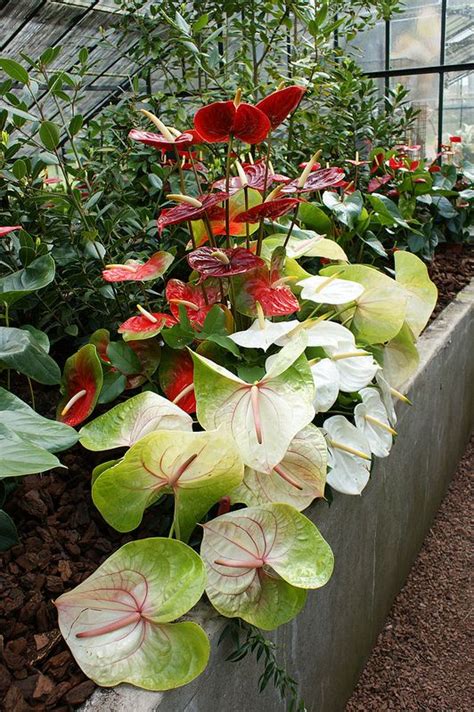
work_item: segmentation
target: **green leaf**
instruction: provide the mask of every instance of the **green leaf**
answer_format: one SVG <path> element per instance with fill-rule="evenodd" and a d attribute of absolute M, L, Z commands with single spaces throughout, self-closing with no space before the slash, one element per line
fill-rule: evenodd
<path fill-rule="evenodd" d="M 83 125 L 83 120 L 84 122 L 83 116 L 79 114 L 76 114 L 71 120 L 69 124 L 69 132 L 71 136 L 75 136 L 81 129 Z"/>
<path fill-rule="evenodd" d="M 10 58 L 2 57 L 4 58 L 0 58 L 0 67 L 8 76 L 17 81 L 25 85 L 29 83 L 29 75 L 25 68 L 20 64 L 14 60 Z"/>
<path fill-rule="evenodd" d="M 62 467 L 59 459 L 43 448 L 38 447 L 20 437 L 3 424 L 0 424 L 0 449 L 1 453 L 0 470 L 0 478 L 13 477 L 21 476 L 43 472 L 56 467 Z"/>
<path fill-rule="evenodd" d="M 194 364 L 194 382 L 198 421 L 207 430 L 218 429 L 236 442 L 245 464 L 259 471 L 269 472 L 281 461 L 295 434 L 309 423 L 314 416 L 313 400 L 314 386 L 310 368 L 303 353 L 306 343 L 304 339 L 305 334 L 301 333 L 300 338 L 295 337 L 290 344 L 282 349 L 262 379 L 254 384 L 247 383 L 223 367 L 196 353 L 192 353 Z"/>
<path fill-rule="evenodd" d="M 140 373 L 142 369 L 141 368 L 140 360 L 132 348 L 124 342 L 110 342 L 107 347 L 106 353 L 111 362 L 112 366 L 116 368 L 122 373 L 126 375 L 132 375 Z"/>
<path fill-rule="evenodd" d="M 367 196 L 375 212 L 383 225 L 398 225 L 409 229 L 410 227 L 408 223 L 403 219 L 396 204 L 385 195 L 374 193 Z"/>
<path fill-rule="evenodd" d="M 10 105 L 7 106 L 3 104 L 0 107 L 0 111 L 6 110 L 8 114 L 19 118 L 36 122 L 38 118 L 32 114 L 28 112 L 21 110 L 14 106 Z"/>
<path fill-rule="evenodd" d="M 57 385 L 61 379 L 60 369 L 56 363 L 41 347 L 31 333 L 21 329 L 9 327 L 0 327 L 0 361 L 4 366 L 15 370 L 45 385 Z"/>
<path fill-rule="evenodd" d="M 332 551 L 313 523 L 291 506 L 279 503 L 252 507 L 222 515 L 203 525 L 204 533 L 201 549 L 201 556 L 206 566 L 208 579 L 206 592 L 213 606 L 223 615 L 229 617 L 239 617 L 265 630 L 272 630 L 294 618 L 303 606 L 306 598 L 306 589 L 316 589 L 326 584 L 332 573 L 334 562 Z"/>
<path fill-rule="evenodd" d="M 25 325 L 20 328 L 30 333 L 36 341 L 39 346 L 47 353 L 49 353 L 50 347 L 50 343 L 48 335 L 44 332 L 38 329 L 31 325 Z"/>
<path fill-rule="evenodd" d="M 363 201 L 362 194 L 358 191 L 344 197 L 342 202 L 336 193 L 326 191 L 323 195 L 323 202 L 334 214 L 336 218 L 350 229 L 354 229 L 361 215 L 363 207 Z"/>
<path fill-rule="evenodd" d="M 394 256 L 396 281 L 403 287 L 407 294 L 407 307 L 405 320 L 416 339 L 425 327 L 437 303 L 438 291 L 436 286 L 430 279 L 426 265 L 417 257 L 409 252 L 398 250 Z"/>
<path fill-rule="evenodd" d="M 151 432 L 162 430 L 192 431 L 192 418 L 180 408 L 167 399 L 155 393 L 149 391 L 137 395 L 118 405 L 81 428 L 79 435 L 82 446 L 90 450 L 99 451 L 111 449 L 118 447 L 129 447 Z"/>
<path fill-rule="evenodd" d="M 9 515 L 1 509 L 0 511 L 0 551 L 6 551 L 13 546 L 15 546 L 19 541 L 17 530 L 13 521 Z"/>
<path fill-rule="evenodd" d="M 120 396 L 126 388 L 127 382 L 126 376 L 116 371 L 109 371 L 104 374 L 103 383 L 101 391 L 98 400 L 98 404 L 106 404 L 114 400 Z"/>
<path fill-rule="evenodd" d="M 42 121 L 39 131 L 39 136 L 42 143 L 47 150 L 54 151 L 58 146 L 60 142 L 60 131 L 57 125 L 51 121 Z"/>
<path fill-rule="evenodd" d="M 130 448 L 120 463 L 101 474 L 94 484 L 92 492 L 93 502 L 109 525 L 122 532 L 132 531 L 140 524 L 145 510 L 163 494 L 173 494 L 175 498 L 175 513 L 174 524 L 176 537 L 187 541 L 196 525 L 216 502 L 240 483 L 243 476 L 243 465 L 234 443 L 224 434 L 219 431 L 209 432 L 182 432 L 159 430 L 143 437 Z"/>
<path fill-rule="evenodd" d="M 78 441 L 78 435 L 74 429 L 64 424 L 46 418 L 38 414 L 23 401 L 12 393 L 0 387 L 0 423 L 12 430 L 20 437 L 36 446 L 41 447 L 53 453 L 68 449 Z"/>
<path fill-rule="evenodd" d="M 412 332 L 407 323 L 404 323 L 398 334 L 386 344 L 383 350 L 383 372 L 384 376 L 394 388 L 400 388 L 411 376 L 417 369 L 419 362 L 419 355 Z"/>
<path fill-rule="evenodd" d="M 0 302 L 5 302 L 11 305 L 23 297 L 48 285 L 53 281 L 55 274 L 55 263 L 52 257 L 48 254 L 37 258 L 23 269 L 0 278 Z"/>
<path fill-rule="evenodd" d="M 197 624 L 190 622 L 171 622 L 187 613 L 198 601 L 204 591 L 205 573 L 201 559 L 191 548 L 179 541 L 161 538 L 150 538 L 127 543 L 106 560 L 92 575 L 71 591 L 60 596 L 55 602 L 58 612 L 60 630 L 78 664 L 86 675 L 98 684 L 108 687 L 127 682 L 148 690 L 166 690 L 182 686 L 196 677 L 205 669 L 211 649 L 206 634 Z"/>
<path fill-rule="evenodd" d="M 303 203 L 299 205 L 298 212 L 298 217 L 304 225 L 322 235 L 331 233 L 333 230 L 333 224 L 331 220 L 322 209 L 311 203 Z"/>

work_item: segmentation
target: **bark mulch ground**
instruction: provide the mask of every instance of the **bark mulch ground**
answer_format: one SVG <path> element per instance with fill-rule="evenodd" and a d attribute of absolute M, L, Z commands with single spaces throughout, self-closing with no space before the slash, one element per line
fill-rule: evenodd
<path fill-rule="evenodd" d="M 125 542 L 146 536 L 166 535 L 170 525 L 171 513 L 149 511 L 139 529 L 127 535 L 121 535 L 107 525 L 90 500 L 90 472 L 98 460 L 78 446 L 59 457 L 69 470 L 59 470 L 47 475 L 34 475 L 22 479 L 16 491 L 10 494 L 5 507 L 16 523 L 22 543 L 0 555 L 0 709 L 10 712 L 53 710 L 63 712 L 74 709 L 90 695 L 95 686 L 79 670 L 57 628 L 57 618 L 53 600 L 64 591 L 72 589 L 94 571 L 100 563 Z M 473 252 L 465 248 L 462 253 L 443 252 L 430 267 L 432 276 L 441 288 L 440 294 L 441 304 L 446 305 L 469 280 L 474 266 Z M 38 394 L 44 402 L 40 410 L 51 417 L 56 396 L 46 392 Z M 457 571 L 458 561 L 452 561 L 439 568 Z M 457 509 L 453 514 L 455 522 L 459 516 Z M 163 531 L 157 531 L 157 525 L 162 525 Z M 446 679 L 445 670 L 439 679 Z M 449 709 L 441 705 L 437 710 Z M 431 611 L 431 619 L 437 623 Z"/>
<path fill-rule="evenodd" d="M 437 305 L 431 317 L 431 320 L 435 319 L 438 315 L 470 281 L 474 275 L 474 247 L 465 245 L 447 245 L 436 254 L 433 260 L 428 266 L 428 270 L 431 278 L 438 288 L 439 292 Z"/>
<path fill-rule="evenodd" d="M 346 708 L 346 712 L 384 712 L 391 709 L 400 712 L 471 712 L 474 706 L 474 664 L 473 645 L 474 629 L 470 613 L 472 598 L 473 536 L 474 444 L 474 439 L 460 464 L 427 538 L 404 587 L 397 597 L 382 632 L 363 672 L 357 687 Z"/>

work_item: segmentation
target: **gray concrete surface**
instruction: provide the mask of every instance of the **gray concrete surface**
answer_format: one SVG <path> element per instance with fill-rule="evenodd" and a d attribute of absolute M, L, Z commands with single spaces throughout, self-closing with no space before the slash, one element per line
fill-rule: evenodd
<path fill-rule="evenodd" d="M 335 570 L 329 584 L 319 591 L 310 593 L 305 609 L 295 620 L 279 629 L 272 637 L 280 648 L 280 658 L 298 681 L 308 712 L 342 712 L 369 655 L 395 596 L 403 585 L 468 441 L 474 418 L 474 284 L 470 284 L 425 332 L 419 343 L 420 367 L 405 389 L 414 403 L 412 408 L 399 403 L 397 428 L 399 436 L 388 459 L 377 461 L 370 482 L 360 498 L 335 494 L 331 508 L 321 501 L 306 512 L 317 525 L 332 547 L 335 555 Z M 124 685 L 112 690 L 97 690 L 83 708 L 84 712 L 152 712 L 284 712 L 285 706 L 271 687 L 260 696 L 256 689 L 261 667 L 252 656 L 236 664 L 225 662 L 226 647 L 217 647 L 217 634 L 225 622 L 203 605 L 196 611 L 196 618 L 203 623 L 213 643 L 211 659 L 206 671 L 193 683 L 178 690 L 159 694 L 146 692 Z"/>

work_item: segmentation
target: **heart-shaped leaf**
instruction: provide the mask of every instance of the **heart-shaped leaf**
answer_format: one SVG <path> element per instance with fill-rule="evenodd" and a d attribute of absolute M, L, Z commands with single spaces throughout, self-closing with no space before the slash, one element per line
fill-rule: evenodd
<path fill-rule="evenodd" d="M 437 288 L 430 278 L 425 264 L 414 254 L 404 251 L 398 250 L 394 255 L 396 281 L 407 291 L 407 306 L 405 320 L 416 339 L 425 327 L 437 302 L 438 292 Z"/>
<path fill-rule="evenodd" d="M 194 379 L 198 421 L 207 430 L 219 429 L 235 440 L 245 464 L 259 471 L 270 472 L 283 458 L 294 436 L 314 418 L 314 409 L 312 405 L 314 386 L 309 366 L 303 354 L 306 344 L 304 334 L 300 334 L 291 343 L 282 349 L 262 379 L 252 384 L 247 383 L 223 367 L 196 353 L 192 354 L 195 366 Z"/>
<path fill-rule="evenodd" d="M 79 424 L 89 416 L 95 408 L 103 383 L 103 373 L 101 363 L 96 351 L 96 347 L 92 344 L 87 344 L 69 358 L 65 363 L 61 385 L 62 398 L 58 406 L 58 419 L 72 426 Z"/>
<path fill-rule="evenodd" d="M 130 447 L 146 435 L 157 430 L 171 430 L 192 431 L 192 418 L 180 408 L 158 394 L 149 391 L 137 395 L 119 404 L 82 427 L 79 433 L 80 443 L 89 450 L 100 451 L 121 447 Z"/>
<path fill-rule="evenodd" d="M 232 503 L 241 502 L 249 506 L 256 506 L 273 502 L 286 503 L 301 511 L 308 507 L 315 498 L 323 497 L 326 479 L 327 451 L 326 443 L 322 434 L 313 424 L 309 424 L 293 438 L 283 460 L 269 473 L 262 473 L 246 467 L 243 482 L 231 494 Z"/>
<path fill-rule="evenodd" d="M 108 523 L 119 531 L 131 531 L 139 525 L 146 508 L 162 494 L 173 494 L 175 499 L 174 529 L 177 537 L 186 541 L 199 521 L 220 498 L 228 493 L 243 480 L 243 465 L 234 443 L 222 431 L 206 432 L 181 432 L 161 430 L 147 435 L 130 448 L 120 463 L 102 473 L 95 482 L 92 491 L 93 501 Z"/>
<path fill-rule="evenodd" d="M 404 323 L 398 334 L 386 344 L 383 350 L 383 359 L 384 373 L 390 384 L 399 389 L 411 376 L 417 369 L 419 362 L 419 355 L 412 332 L 408 325 Z"/>
<path fill-rule="evenodd" d="M 224 616 L 242 618 L 250 623 L 266 630 L 271 630 L 295 617 L 305 603 L 307 589 L 319 588 L 329 581 L 333 567 L 333 553 L 313 523 L 289 505 L 279 503 L 252 507 L 223 515 L 205 524 L 201 552 L 206 567 L 208 579 L 206 592 L 213 606 Z"/>
<path fill-rule="evenodd" d="M 20 437 L 38 447 L 44 448 L 53 453 L 67 449 L 77 442 L 78 435 L 74 429 L 62 423 L 42 417 L 19 398 L 5 389 L 0 388 L 0 422 L 14 432 Z"/>
<path fill-rule="evenodd" d="M 117 264 L 108 266 L 102 273 L 103 278 L 108 282 L 137 281 L 147 281 L 154 280 L 163 275 L 175 258 L 171 253 L 162 251 L 156 253 L 144 263 L 136 261 L 130 261 L 124 265 Z"/>
<path fill-rule="evenodd" d="M 28 376 L 34 380 L 46 385 L 55 385 L 59 383 L 61 378 L 61 372 L 55 361 L 47 354 L 33 334 L 26 330 L 10 327 L 0 327 L 0 361 L 3 366 L 13 369 Z"/>
<path fill-rule="evenodd" d="M 78 664 L 87 676 L 100 685 L 112 686 L 125 682 L 150 690 L 172 689 L 188 683 L 203 671 L 207 663 L 210 647 L 206 634 L 197 624 L 190 622 L 171 623 L 187 612 L 199 599 L 203 593 L 205 578 L 204 568 L 199 556 L 189 547 L 181 542 L 162 538 L 151 538 L 127 543 L 106 560 L 94 573 L 73 590 L 62 595 L 55 602 L 58 612 L 60 630 Z"/>

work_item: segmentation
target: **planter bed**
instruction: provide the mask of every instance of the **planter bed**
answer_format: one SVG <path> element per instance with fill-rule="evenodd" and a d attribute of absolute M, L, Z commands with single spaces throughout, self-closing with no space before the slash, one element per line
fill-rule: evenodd
<path fill-rule="evenodd" d="M 311 595 L 303 614 L 273 635 L 288 668 L 301 682 L 301 693 L 309 709 L 320 712 L 340 710 L 351 693 L 393 599 L 403 583 L 467 441 L 471 429 L 473 364 L 468 346 L 473 342 L 472 291 L 468 286 L 432 325 L 419 342 L 421 364 L 408 389 L 417 388 L 414 408 L 399 408 L 398 438 L 389 459 L 377 462 L 369 485 L 360 499 L 336 494 L 330 509 L 322 501 L 312 508 L 311 517 L 331 545 L 336 557 L 335 576 L 324 589 Z M 7 710 L 45 709 L 66 710 L 83 703 L 95 687 L 78 669 L 56 627 L 56 613 L 50 601 L 83 580 L 114 550 L 130 539 L 157 534 L 152 511 L 133 535 L 121 535 L 109 528 L 90 503 L 91 455 L 78 448 L 63 457 L 69 473 L 26 477 L 7 507 L 18 523 L 22 543 L 1 556 L 0 592 L 4 618 L 0 618 L 0 633 L 4 638 L 3 660 L 0 664 L 0 690 Z M 235 712 L 284 709 L 272 689 L 258 697 L 257 686 L 259 667 L 251 657 L 234 666 L 224 662 L 226 650 L 214 643 L 210 665 L 199 679 L 179 691 L 162 694 L 150 693 L 127 686 L 94 692 L 84 709 L 114 710 L 143 710 L 213 712 L 215 699 Z M 209 634 L 214 637 L 225 622 L 204 606 L 200 610 Z"/>

